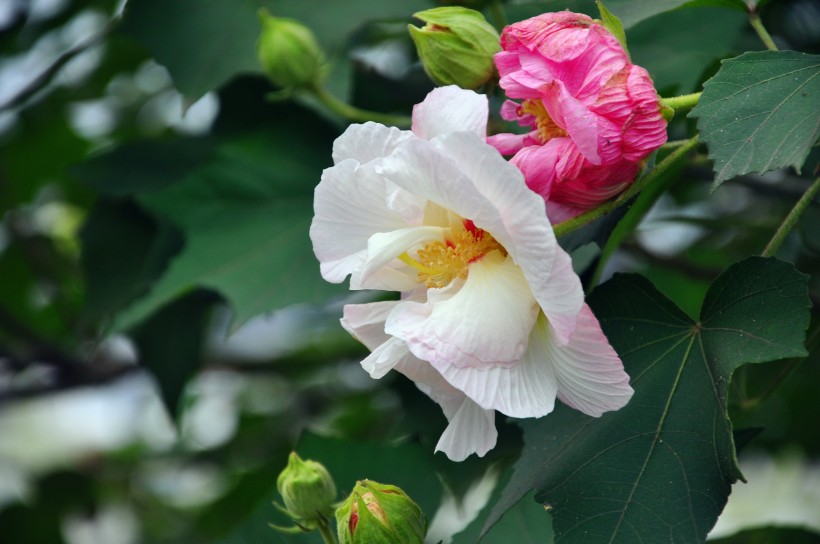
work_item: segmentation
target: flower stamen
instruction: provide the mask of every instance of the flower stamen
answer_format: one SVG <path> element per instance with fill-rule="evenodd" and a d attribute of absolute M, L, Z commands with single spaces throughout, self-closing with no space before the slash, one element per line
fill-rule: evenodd
<path fill-rule="evenodd" d="M 547 111 L 543 103 L 540 99 L 528 99 L 523 101 L 520 107 L 520 113 L 533 115 L 535 118 L 538 135 L 544 144 L 551 139 L 557 137 L 567 137 L 566 131 L 556 124 Z"/>
<path fill-rule="evenodd" d="M 456 230 L 444 241 L 435 241 L 427 243 L 418 250 L 416 260 L 406 252 L 400 255 L 399 259 L 418 271 L 418 281 L 424 283 L 429 288 L 441 288 L 450 284 L 455 278 L 467 278 L 469 264 L 477 261 L 492 251 L 498 250 L 505 256 L 507 251 L 487 232 L 477 227 L 470 220 L 466 220 L 462 223 L 463 228 Z"/>

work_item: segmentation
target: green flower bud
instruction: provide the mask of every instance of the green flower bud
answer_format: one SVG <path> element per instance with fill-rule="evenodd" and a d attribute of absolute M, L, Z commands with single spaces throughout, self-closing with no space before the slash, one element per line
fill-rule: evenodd
<path fill-rule="evenodd" d="M 336 512 L 337 528 L 340 544 L 365 544 L 379 542 L 388 542 L 392 544 L 423 544 L 426 531 L 426 520 L 423 513 L 417 504 L 399 488 L 395 486 L 382 484 L 368 480 L 358 481 L 348 498 Z"/>
<path fill-rule="evenodd" d="M 302 460 L 295 452 L 291 452 L 287 466 L 279 475 L 277 481 L 277 488 L 284 501 L 287 512 L 295 519 L 298 524 L 308 529 L 316 528 L 319 518 L 331 518 L 333 511 L 333 504 L 337 495 L 336 488 L 332 478 L 325 467 L 320 463 L 310 460 Z"/>
<path fill-rule="evenodd" d="M 418 12 L 413 16 L 427 23 L 422 29 L 408 24 L 409 32 L 415 44 L 426 73 L 438 85 L 454 84 L 466 89 L 477 89 L 496 73 L 492 55 L 501 50 L 499 33 L 484 19 L 482 13 L 462 7 L 441 7 Z"/>
<path fill-rule="evenodd" d="M 266 10 L 260 9 L 259 16 L 263 27 L 258 44 L 258 57 L 268 77 L 277 85 L 284 88 L 307 87 L 317 82 L 321 74 L 321 68 L 325 61 L 324 55 L 313 33 L 298 21 L 290 19 L 273 17 Z"/>

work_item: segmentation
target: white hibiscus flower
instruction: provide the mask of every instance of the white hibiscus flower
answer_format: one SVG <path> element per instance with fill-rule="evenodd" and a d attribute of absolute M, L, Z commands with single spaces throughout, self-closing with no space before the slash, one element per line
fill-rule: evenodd
<path fill-rule="evenodd" d="M 570 257 L 558 246 L 541 197 L 527 188 L 522 173 L 485 142 L 488 109 L 486 97 L 453 86 L 436 89 L 414 109 L 412 132 L 372 123 L 351 126 L 333 145 L 334 166 L 325 170 L 315 193 L 315 216 L 309 232 L 325 279 L 340 284 L 349 274 L 351 289 L 375 289 L 401 292 L 401 300 L 346 306 L 341 324 L 373 352 L 361 364 L 371 376 L 378 379 L 392 369 L 403 373 L 439 405 L 450 423 L 435 448 L 458 461 L 476 452 L 481 457 L 496 444 L 494 410 L 516 418 L 541 417 L 553 411 L 555 398 L 593 417 L 625 406 L 632 394 L 628 376 L 585 301 L 580 281 L 572 270 Z"/>

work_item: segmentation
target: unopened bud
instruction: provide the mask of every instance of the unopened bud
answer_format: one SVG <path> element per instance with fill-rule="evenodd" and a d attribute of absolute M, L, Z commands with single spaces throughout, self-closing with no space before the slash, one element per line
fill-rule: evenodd
<path fill-rule="evenodd" d="M 295 452 L 291 452 L 287 466 L 279 475 L 277 481 L 277 488 L 283 499 L 287 512 L 302 526 L 306 528 L 315 528 L 316 524 L 320 518 L 331 518 L 333 511 L 333 506 L 337 493 L 335 485 L 332 478 L 325 467 L 320 463 L 310 460 L 302 460 Z"/>
<path fill-rule="evenodd" d="M 476 89 L 490 79 L 496 71 L 492 56 L 501 49 L 499 34 L 484 18 L 480 12 L 461 7 L 439 7 L 417 13 L 413 16 L 427 23 L 422 29 L 408 24 L 409 32 L 415 44 L 426 73 L 437 85 L 447 85 L 454 84 L 466 89 Z"/>
<path fill-rule="evenodd" d="M 263 27 L 258 44 L 258 57 L 268 77 L 277 85 L 284 88 L 310 87 L 320 79 L 321 68 L 325 61 L 324 55 L 313 33 L 305 26 L 295 20 L 271 16 L 265 9 L 258 12 Z"/>
<path fill-rule="evenodd" d="M 423 544 L 426 531 L 426 520 L 423 513 L 417 504 L 399 488 L 395 486 L 382 484 L 369 480 L 358 481 L 349 497 L 336 512 L 337 530 L 340 544 L 361 544 L 381 542 L 388 542 L 392 544 Z"/>

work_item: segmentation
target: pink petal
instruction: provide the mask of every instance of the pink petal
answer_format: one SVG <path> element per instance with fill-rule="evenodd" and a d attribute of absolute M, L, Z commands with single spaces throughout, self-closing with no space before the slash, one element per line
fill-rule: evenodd
<path fill-rule="evenodd" d="M 506 133 L 489 136 L 486 140 L 486 142 L 494 147 L 503 155 L 513 155 L 523 148 L 527 140 L 529 135 L 525 134 L 516 134 Z"/>
<path fill-rule="evenodd" d="M 428 94 L 424 101 L 414 106 L 412 117 L 412 131 L 418 136 L 428 140 L 441 135 L 459 131 L 471 132 L 482 138 L 486 135 L 488 112 L 488 104 L 486 96 L 451 85 L 444 87 L 436 88 Z"/>
<path fill-rule="evenodd" d="M 580 153 L 592 164 L 600 164 L 601 160 L 598 154 L 599 140 L 597 121 L 596 115 L 568 92 L 564 84 L 560 81 L 556 81 L 542 89 L 544 106 L 552 119 L 567 132 Z"/>

